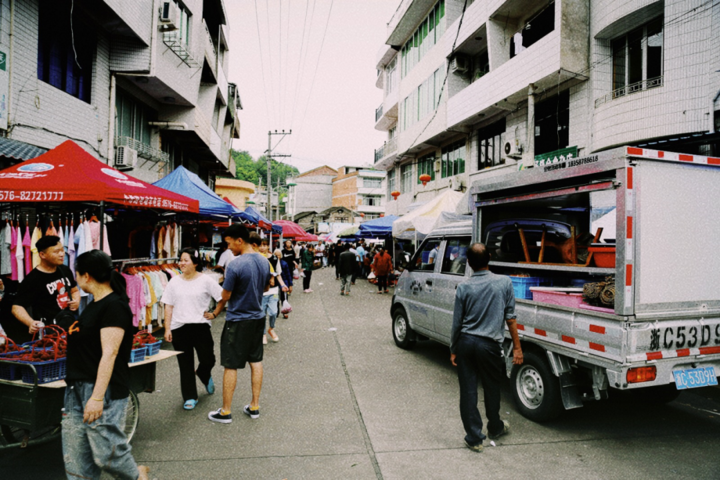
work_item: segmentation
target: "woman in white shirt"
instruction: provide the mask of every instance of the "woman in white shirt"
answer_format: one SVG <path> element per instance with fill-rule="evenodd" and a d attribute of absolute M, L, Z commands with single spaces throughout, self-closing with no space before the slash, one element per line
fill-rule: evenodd
<path fill-rule="evenodd" d="M 211 320 L 215 318 L 212 312 L 207 311 L 213 298 L 219 302 L 222 297 L 222 289 L 218 283 L 210 277 L 200 273 L 200 257 L 197 250 L 186 248 L 181 251 L 179 264 L 182 274 L 172 278 L 165 288 L 161 301 L 165 304 L 165 340 L 172 343 L 175 350 L 184 352 L 177 356 L 180 373 L 181 390 L 186 410 L 192 410 L 197 405 L 198 399 L 195 374 L 204 385 L 208 394 L 214 394 L 215 388 L 211 373 L 216 361 L 214 351 L 214 343 L 211 333 Z M 194 350 L 197 354 L 199 363 L 196 371 L 194 365 Z"/>

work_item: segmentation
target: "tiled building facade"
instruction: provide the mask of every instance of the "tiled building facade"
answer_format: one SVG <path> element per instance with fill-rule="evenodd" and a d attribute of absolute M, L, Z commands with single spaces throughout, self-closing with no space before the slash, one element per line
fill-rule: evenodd
<path fill-rule="evenodd" d="M 227 15 L 223 1 L 106 0 L 93 2 L 62 0 L 0 0 L 0 51 L 6 55 L 6 85 L 0 84 L 0 98 L 6 96 L 7 100 L 1 109 L 7 123 L 4 137 L 49 149 L 71 138 L 99 159 L 113 166 L 124 158 L 129 174 L 152 183 L 182 164 L 212 186 L 216 175 L 235 174 L 229 152 L 232 138 L 240 138 L 237 111 L 241 106 L 236 86 L 228 83 L 225 73 L 229 65 Z"/>
<path fill-rule="evenodd" d="M 388 201 L 387 214 L 405 214 L 410 205 L 427 201 L 445 189 L 465 190 L 472 182 L 549 161 L 561 155 L 580 156 L 626 144 L 690 153 L 718 155 L 720 143 L 720 39 L 712 33 L 720 30 L 720 3 L 700 0 L 595 0 L 588 2 L 557 0 L 530 2 L 518 0 L 458 0 L 404 0 L 388 25 L 388 36 L 378 56 L 377 86 L 383 89 L 385 99 L 376 112 L 376 129 L 388 132 L 388 140 L 375 153 L 375 167 L 387 171 L 387 193 L 399 193 L 397 201 Z M 422 173 L 431 177 L 424 187 L 420 180 Z"/>

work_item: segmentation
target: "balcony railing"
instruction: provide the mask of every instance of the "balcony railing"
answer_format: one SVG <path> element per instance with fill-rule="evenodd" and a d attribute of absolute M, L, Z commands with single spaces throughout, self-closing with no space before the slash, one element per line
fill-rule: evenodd
<path fill-rule="evenodd" d="M 160 150 L 154 148 L 130 137 L 115 137 L 115 147 L 126 146 L 137 151 L 140 158 L 154 162 L 169 162 L 169 154 Z"/>
<path fill-rule="evenodd" d="M 203 19 L 203 24 L 204 30 L 206 34 L 206 40 L 205 45 L 204 52 L 207 58 L 209 64 L 214 73 L 216 69 L 217 63 L 217 50 L 213 41 L 213 40 L 206 23 Z"/>
<path fill-rule="evenodd" d="M 377 123 L 379 120 L 383 115 L 383 106 L 382 104 L 376 109 L 375 114 L 375 122 Z"/>
<path fill-rule="evenodd" d="M 188 66 L 192 68 L 196 68 L 199 67 L 198 63 L 193 57 L 184 39 L 182 39 L 178 30 L 174 31 L 166 32 L 162 32 L 163 38 L 163 43 L 174 53 Z"/>
<path fill-rule="evenodd" d="M 600 97 L 595 100 L 595 108 L 613 99 L 623 97 L 630 94 L 654 88 L 663 86 L 663 76 L 652 78 L 624 86 L 614 90 L 606 95 Z"/>
<path fill-rule="evenodd" d="M 397 151 L 397 137 L 396 137 L 389 140 L 383 144 L 380 148 L 375 150 L 375 164 L 383 158 Z"/>

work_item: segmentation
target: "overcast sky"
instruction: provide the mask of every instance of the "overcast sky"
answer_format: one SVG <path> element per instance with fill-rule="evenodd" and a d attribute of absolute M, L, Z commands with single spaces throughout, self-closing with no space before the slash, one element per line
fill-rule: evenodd
<path fill-rule="evenodd" d="M 387 35 L 387 24 L 401 0 L 226 0 L 229 17 L 230 39 L 229 82 L 237 83 L 244 108 L 240 112 L 241 138 L 234 141 L 233 147 L 238 150 L 247 150 L 257 159 L 268 147 L 268 130 L 293 130 L 292 135 L 286 137 L 272 153 L 291 154 L 292 158 L 280 159 L 304 171 L 326 164 L 332 166 L 373 164 L 374 149 L 382 145 L 387 135 L 374 129 L 374 111 L 382 102 L 382 90 L 375 87 L 377 54 Z M 274 146 L 283 137 L 275 136 L 272 141 Z"/>

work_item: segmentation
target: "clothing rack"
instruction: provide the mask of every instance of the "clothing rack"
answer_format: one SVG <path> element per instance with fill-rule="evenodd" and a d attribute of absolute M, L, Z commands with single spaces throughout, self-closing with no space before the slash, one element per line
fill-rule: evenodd
<path fill-rule="evenodd" d="M 113 260 L 114 265 L 120 264 L 119 270 L 123 271 L 126 266 L 129 265 L 145 263 L 168 262 L 173 262 L 181 260 L 179 257 L 159 258 L 155 258 L 145 257 L 147 258 L 125 259 Z"/>

